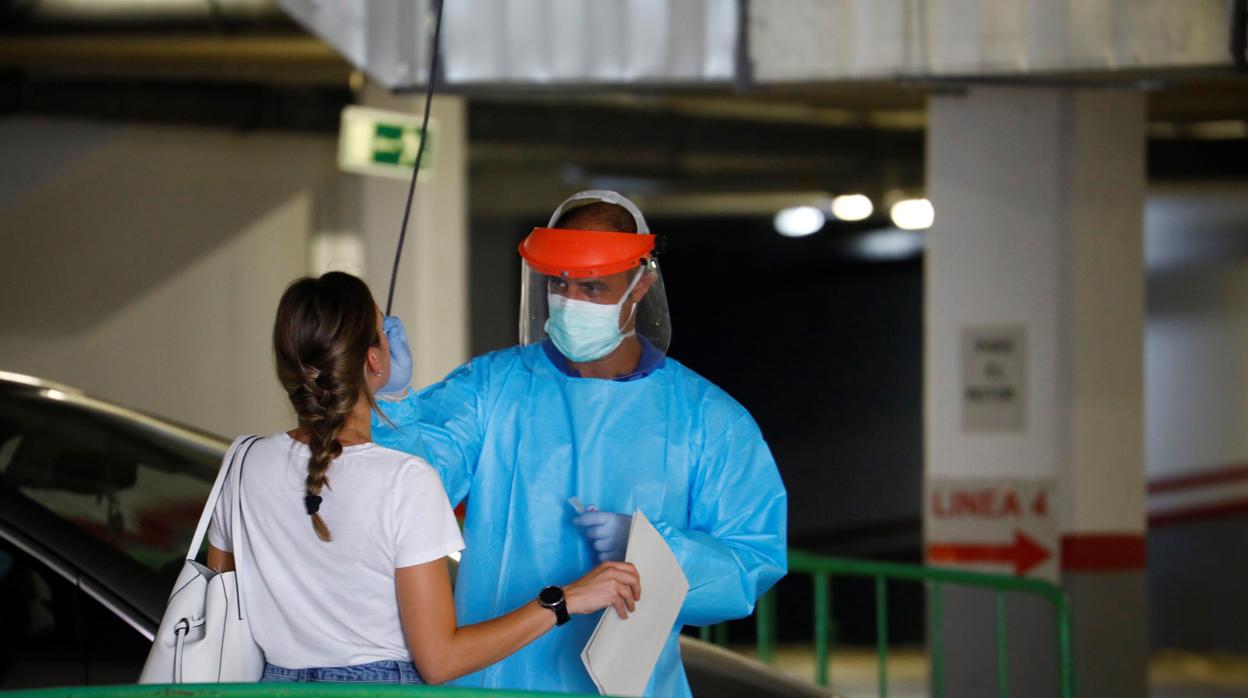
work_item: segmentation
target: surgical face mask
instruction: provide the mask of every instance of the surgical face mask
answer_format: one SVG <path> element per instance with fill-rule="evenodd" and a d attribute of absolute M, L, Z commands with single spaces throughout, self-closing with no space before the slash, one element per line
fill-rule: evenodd
<path fill-rule="evenodd" d="M 613 304 L 601 304 L 571 299 L 548 291 L 547 297 L 549 316 L 545 324 L 545 331 L 555 345 L 566 358 L 575 363 L 596 361 L 611 353 L 626 337 L 634 335 L 635 330 L 625 334 L 620 331 L 620 315 L 622 307 L 641 278 L 643 270 L 639 270 L 619 301 Z M 636 304 L 631 312 L 636 312 Z"/>

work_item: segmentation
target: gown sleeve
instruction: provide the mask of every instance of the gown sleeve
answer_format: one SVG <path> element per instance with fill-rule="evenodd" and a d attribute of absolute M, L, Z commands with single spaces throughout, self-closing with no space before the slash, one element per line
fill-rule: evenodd
<path fill-rule="evenodd" d="M 482 411 L 487 369 L 482 361 L 476 360 L 460 366 L 441 381 L 396 401 L 379 401 L 379 407 L 390 423 L 374 418 L 374 438 L 381 444 L 423 458 L 439 473 L 451 506 L 456 506 L 468 495 L 482 447 Z"/>
<path fill-rule="evenodd" d="M 682 566 L 690 587 L 677 621 L 678 625 L 707 625 L 750 615 L 756 600 L 787 572 L 787 495 L 774 460 L 753 419 L 747 413 L 740 413 L 726 424 L 707 424 L 707 433 L 712 435 L 693 474 L 688 525 L 680 529 L 663 522 L 654 523 Z"/>

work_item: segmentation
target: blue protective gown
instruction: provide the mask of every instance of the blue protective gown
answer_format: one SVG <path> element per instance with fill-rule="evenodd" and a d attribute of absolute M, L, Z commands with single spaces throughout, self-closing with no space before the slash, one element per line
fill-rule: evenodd
<path fill-rule="evenodd" d="M 532 601 L 545 585 L 571 583 L 598 564 L 589 543 L 572 523 L 571 496 L 602 510 L 628 514 L 640 509 L 666 539 L 688 578 L 690 590 L 646 690 L 648 696 L 690 696 L 677 646 L 681 625 L 705 625 L 750 615 L 756 599 L 786 573 L 787 496 L 771 454 L 750 414 L 722 390 L 669 357 L 647 374 L 627 382 L 573 377 L 558 369 L 539 343 L 483 355 L 456 369 L 442 381 L 396 402 L 380 403 L 394 427 L 374 418 L 373 435 L 377 443 L 425 457 L 441 474 L 453 505 L 467 497 L 464 550 L 454 591 L 459 624 L 485 621 Z M 454 682 L 462 686 L 597 693 L 579 656 L 599 617 L 594 614 L 577 616 L 501 662 Z M 664 591 L 646 588 L 642 578 L 643 596 Z"/>

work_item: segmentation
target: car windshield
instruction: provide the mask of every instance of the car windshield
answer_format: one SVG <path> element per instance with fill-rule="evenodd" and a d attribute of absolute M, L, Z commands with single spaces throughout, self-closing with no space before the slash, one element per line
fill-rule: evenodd
<path fill-rule="evenodd" d="M 223 454 L 211 441 L 179 437 L 178 430 L 161 428 L 157 421 L 118 410 L 98 409 L 81 401 L 67 398 L 59 391 L 0 383 L 0 487 L 44 508 L 154 571 L 164 572 L 181 563 Z"/>

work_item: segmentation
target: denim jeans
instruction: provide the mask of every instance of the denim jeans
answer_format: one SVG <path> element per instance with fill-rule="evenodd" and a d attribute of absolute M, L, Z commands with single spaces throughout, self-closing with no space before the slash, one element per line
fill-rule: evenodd
<path fill-rule="evenodd" d="M 387 660 L 358 665 L 341 667 L 315 667 L 299 669 L 289 669 L 266 663 L 261 682 L 337 683 L 357 682 L 370 683 L 420 684 L 424 683 L 414 665 L 410 662 Z"/>

